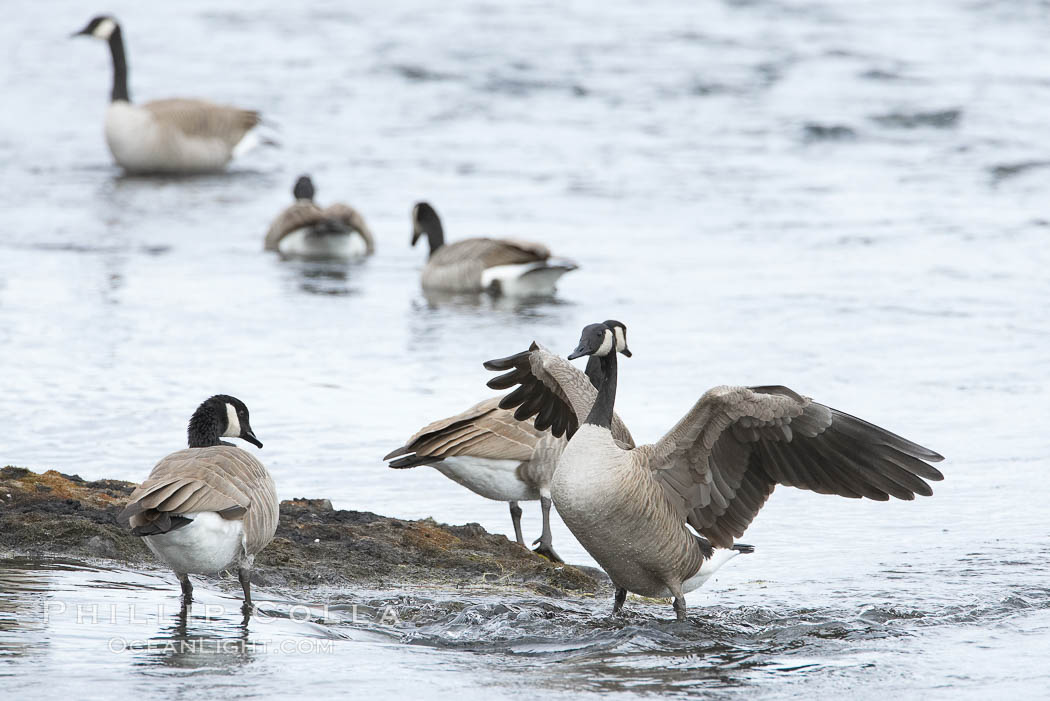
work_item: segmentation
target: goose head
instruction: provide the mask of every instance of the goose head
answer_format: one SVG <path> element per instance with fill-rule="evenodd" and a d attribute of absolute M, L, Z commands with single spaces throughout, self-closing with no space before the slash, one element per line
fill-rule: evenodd
<path fill-rule="evenodd" d="M 626 336 L 627 331 L 625 323 L 615 320 L 606 320 L 604 323 L 605 326 L 613 331 L 616 351 L 621 353 L 628 358 L 632 357 L 632 353 L 627 345 Z"/>
<path fill-rule="evenodd" d="M 567 357 L 570 360 L 585 356 L 606 357 L 615 347 L 616 343 L 614 331 L 603 323 L 595 323 L 584 327 L 577 348 Z"/>
<path fill-rule="evenodd" d="M 79 31 L 71 35 L 72 37 L 83 36 L 87 36 L 99 39 L 108 42 L 112 35 L 120 29 L 120 25 L 114 17 L 107 15 L 100 15 L 91 19 L 85 27 Z"/>
<path fill-rule="evenodd" d="M 262 449 L 263 445 L 255 435 L 250 425 L 248 408 L 240 399 L 227 395 L 215 395 L 204 401 L 196 410 L 191 418 L 188 429 L 189 447 L 201 447 L 221 444 L 220 437 L 240 438 Z"/>
<path fill-rule="evenodd" d="M 293 195 L 296 200 L 305 200 L 312 201 L 315 194 L 315 188 L 309 175 L 303 174 L 297 180 L 293 188 Z"/>
<path fill-rule="evenodd" d="M 419 202 L 412 208 L 412 218 L 413 230 L 411 243 L 413 247 L 421 236 L 426 234 L 431 244 L 431 252 L 443 244 L 443 229 L 440 219 L 432 206 L 426 202 Z"/>

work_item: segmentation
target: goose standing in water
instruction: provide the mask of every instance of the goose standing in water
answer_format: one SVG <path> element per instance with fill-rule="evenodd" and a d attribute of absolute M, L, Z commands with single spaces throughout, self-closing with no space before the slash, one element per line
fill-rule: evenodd
<path fill-rule="evenodd" d="M 412 209 L 413 232 L 412 246 L 425 234 L 429 244 L 429 257 L 422 273 L 422 285 L 425 290 L 434 292 L 473 293 L 485 291 L 514 296 L 548 296 L 554 293 L 558 279 L 564 274 L 577 268 L 576 264 L 569 260 L 552 258 L 549 249 L 542 244 L 511 239 L 472 238 L 446 244 L 442 224 L 434 208 L 426 202 L 419 202 Z"/>
<path fill-rule="evenodd" d="M 360 213 L 350 206 L 340 203 L 334 203 L 323 209 L 314 202 L 315 189 L 310 176 L 304 175 L 299 177 L 292 190 L 295 202 L 279 214 L 268 229 L 264 244 L 265 250 L 276 251 L 287 257 L 351 260 L 371 255 L 375 252 L 374 238 Z"/>
<path fill-rule="evenodd" d="M 155 466 L 147 479 L 133 492 L 127 505 L 118 518 L 131 526 L 133 535 L 142 536 L 149 549 L 173 569 L 181 583 L 184 608 L 192 601 L 192 586 L 188 574 L 215 574 L 233 565 L 237 566 L 246 610 L 251 608 L 250 571 L 255 555 L 273 540 L 279 517 L 279 509 L 274 482 L 266 469 L 255 457 L 232 444 L 222 441 L 220 437 L 237 437 L 262 448 L 250 426 L 248 409 L 239 399 L 226 395 L 215 395 L 202 403 L 193 414 L 188 427 L 188 448 L 168 455 Z"/>
<path fill-rule="evenodd" d="M 160 173 L 183 174 L 219 171 L 233 158 L 254 146 L 257 141 L 252 131 L 260 121 L 258 112 L 196 99 L 166 99 L 137 104 L 131 104 L 127 76 L 128 70 L 121 26 L 113 16 L 97 16 L 73 36 L 90 36 L 107 42 L 111 52 L 114 74 L 110 105 L 105 117 L 105 138 L 115 161 L 129 173 Z"/>
<path fill-rule="evenodd" d="M 500 402 L 502 408 L 519 407 L 514 416 L 521 421 L 536 415 L 536 427 L 550 426 L 553 434 L 570 438 L 550 484 L 553 502 L 569 529 L 609 575 L 617 588 L 613 611 L 620 611 L 628 591 L 651 597 L 673 597 L 677 620 L 686 619 L 685 593 L 699 587 L 713 572 L 710 546 L 729 549 L 744 531 L 778 484 L 847 497 L 883 500 L 933 494 L 926 480 L 942 480 L 943 474 L 927 463 L 943 460 L 939 454 L 874 425 L 821 404 L 781 386 L 712 388 L 659 442 L 634 448 L 625 445 L 626 431 L 614 413 L 617 376 L 616 332 L 603 323 L 586 326 L 571 359 L 586 355 L 600 358 L 601 377 L 597 391 L 572 364 L 534 343 L 529 350 L 484 364 L 489 370 L 510 370 L 488 383 L 497 390 L 521 385 Z M 699 539 L 686 524 L 704 536 Z"/>
<path fill-rule="evenodd" d="M 391 461 L 389 467 L 399 469 L 430 465 L 447 477 L 482 497 L 508 502 L 517 544 L 525 547 L 520 521 L 522 512 L 518 502 L 540 500 L 543 521 L 541 536 L 533 544 L 540 544 L 534 551 L 555 562 L 563 562 L 553 549 L 550 522 L 551 495 L 550 483 L 565 443 L 565 438 L 552 436 L 549 431 L 539 430 L 527 421 L 518 421 L 510 410 L 498 408 L 500 397 L 483 400 L 462 413 L 433 422 L 418 431 L 401 447 L 387 454 L 383 459 Z M 617 350 L 630 356 L 626 344 L 626 329 L 622 323 L 612 320 L 604 322 L 617 331 Z M 588 362 L 585 374 L 596 388 L 600 378 L 600 360 L 593 356 Z"/>

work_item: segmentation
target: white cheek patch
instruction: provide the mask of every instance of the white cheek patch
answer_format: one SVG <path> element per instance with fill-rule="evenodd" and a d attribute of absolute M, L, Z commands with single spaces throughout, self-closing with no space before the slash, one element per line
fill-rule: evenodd
<path fill-rule="evenodd" d="M 92 32 L 93 36 L 104 40 L 108 40 L 114 32 L 116 25 L 114 21 L 108 18 L 101 21 Z"/>
<path fill-rule="evenodd" d="M 226 406 L 227 410 L 228 426 L 226 430 L 222 435 L 226 437 L 239 437 L 241 433 L 241 429 L 236 410 L 232 404 L 227 403 Z"/>
<path fill-rule="evenodd" d="M 613 332 L 606 328 L 604 339 L 602 344 L 594 354 L 596 356 L 603 357 L 609 354 L 613 347 Z"/>
<path fill-rule="evenodd" d="M 623 328 L 616 326 L 618 327 L 614 327 L 614 331 L 616 342 L 616 348 L 617 352 L 622 352 L 626 347 L 626 343 L 623 332 Z"/>

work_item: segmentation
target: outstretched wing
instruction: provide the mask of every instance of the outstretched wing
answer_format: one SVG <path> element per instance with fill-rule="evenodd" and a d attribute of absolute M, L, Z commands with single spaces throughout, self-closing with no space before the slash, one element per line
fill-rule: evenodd
<path fill-rule="evenodd" d="M 313 226 L 324 221 L 325 216 L 324 211 L 311 201 L 305 200 L 298 200 L 282 211 L 272 223 L 265 237 L 264 250 L 278 250 L 279 243 L 284 236 L 298 229 Z"/>
<path fill-rule="evenodd" d="M 505 409 L 516 408 L 513 417 L 521 422 L 534 418 L 535 428 L 540 431 L 550 430 L 554 436 L 572 437 L 589 412 L 597 397 L 597 392 L 585 374 L 565 359 L 551 352 L 534 342 L 528 350 L 505 358 L 487 361 L 483 366 L 491 371 L 509 371 L 487 382 L 490 388 L 501 390 L 518 387 L 500 401 L 499 407 Z M 611 430 L 614 439 L 627 448 L 634 448 L 634 441 L 623 422 L 614 414 Z"/>
<path fill-rule="evenodd" d="M 639 448 L 639 459 L 649 464 L 669 500 L 683 518 L 718 547 L 731 548 L 734 538 L 742 535 L 777 484 L 846 497 L 888 500 L 890 496 L 911 500 L 917 494 L 928 496 L 933 492 L 925 480 L 942 480 L 942 473 L 927 463 L 943 460 L 939 454 L 867 422 L 821 404 L 781 386 L 762 387 L 717 387 L 706 392 L 683 419 L 657 443 Z"/>
<path fill-rule="evenodd" d="M 525 462 L 531 459 L 536 445 L 542 435 L 531 424 L 515 420 L 509 411 L 498 408 L 499 396 L 481 402 L 460 414 L 431 423 L 409 438 L 405 445 L 386 455 L 383 460 L 397 459 L 392 461 L 389 467 L 404 468 L 435 463 L 447 457 L 462 455 L 481 458 L 514 460 Z"/>
<path fill-rule="evenodd" d="M 324 217 L 341 223 L 358 232 L 364 240 L 366 245 L 366 253 L 370 255 L 375 252 L 375 242 L 373 234 L 360 213 L 354 208 L 342 203 L 334 203 L 323 210 Z"/>

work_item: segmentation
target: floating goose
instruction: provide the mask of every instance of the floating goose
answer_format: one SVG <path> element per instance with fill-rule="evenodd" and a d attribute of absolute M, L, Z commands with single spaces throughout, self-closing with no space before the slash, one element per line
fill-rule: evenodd
<path fill-rule="evenodd" d="M 314 201 L 315 188 L 309 176 L 303 175 L 298 178 L 292 191 L 296 201 L 279 214 L 268 230 L 264 245 L 265 250 L 277 251 L 287 257 L 353 259 L 371 255 L 375 252 L 374 238 L 360 213 L 348 205 L 337 202 L 322 209 Z"/>
<path fill-rule="evenodd" d="M 551 504 L 550 482 L 566 440 L 536 429 L 531 423 L 516 420 L 510 410 L 498 408 L 499 397 L 482 401 L 461 413 L 429 424 L 410 437 L 405 445 L 386 455 L 383 460 L 393 460 L 389 467 L 399 469 L 430 465 L 447 477 L 482 497 L 508 502 L 517 544 L 525 546 L 520 520 L 522 512 L 518 502 L 540 500 L 543 520 L 541 536 L 534 543 L 540 546 L 534 551 L 556 562 L 563 561 L 553 550 L 549 516 Z M 588 360 L 586 372 L 588 378 L 596 387 L 600 376 L 600 361 L 596 356 Z M 605 323 L 619 330 L 617 350 L 630 355 L 626 346 L 625 325 L 611 319 Z"/>
<path fill-rule="evenodd" d="M 610 576 L 617 589 L 613 611 L 620 611 L 628 590 L 648 597 L 673 597 L 677 619 L 686 619 L 685 593 L 698 587 L 712 574 L 709 544 L 719 548 L 732 548 L 734 536 L 741 536 L 777 484 L 847 497 L 883 500 L 933 494 L 925 480 L 942 480 L 943 474 L 927 463 L 943 460 L 939 454 L 874 425 L 801 396 L 786 387 L 714 387 L 658 442 L 635 448 L 627 447 L 629 435 L 614 413 L 617 376 L 616 332 L 602 323 L 584 327 L 579 345 L 568 359 L 589 355 L 600 358 L 601 378 L 597 391 L 572 364 L 534 343 L 529 350 L 484 364 L 489 370 L 510 370 L 487 384 L 496 390 L 521 385 L 499 403 L 502 408 L 518 407 L 514 417 L 524 421 L 535 415 L 535 427 L 569 439 L 550 485 L 553 502 L 568 528 Z M 707 539 L 699 540 L 686 523 Z"/>
<path fill-rule="evenodd" d="M 442 224 L 434 208 L 426 202 L 419 202 L 412 209 L 413 230 L 412 245 L 423 235 L 427 236 L 430 249 L 429 258 L 422 272 L 422 285 L 425 290 L 463 293 L 488 291 L 493 293 L 518 296 L 553 295 L 558 280 L 562 275 L 577 268 L 576 264 L 568 260 L 552 258 L 548 247 L 538 243 L 509 239 L 472 238 L 445 245 Z"/>
<path fill-rule="evenodd" d="M 112 56 L 114 76 L 111 100 L 105 119 L 105 137 L 115 161 L 129 173 L 197 173 L 221 170 L 234 157 L 254 146 L 257 141 L 252 131 L 260 121 L 259 112 L 193 99 L 163 99 L 136 105 L 131 103 L 128 89 L 126 60 L 121 27 L 113 16 L 97 16 L 73 36 L 89 36 L 108 42 Z"/>
<path fill-rule="evenodd" d="M 214 574 L 236 563 L 246 609 L 251 607 L 249 574 L 254 558 L 273 538 L 280 517 L 274 482 L 266 469 L 253 455 L 219 438 L 237 437 L 262 448 L 250 426 L 248 409 L 239 399 L 226 395 L 216 395 L 203 402 L 193 414 L 188 427 L 188 448 L 168 455 L 155 466 L 150 475 L 132 494 L 119 519 L 130 524 L 133 534 L 143 537 L 146 545 L 175 571 L 181 583 L 184 607 L 192 601 L 192 586 L 188 574 Z"/>

